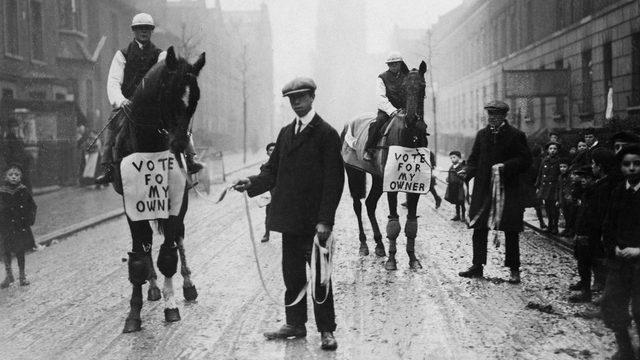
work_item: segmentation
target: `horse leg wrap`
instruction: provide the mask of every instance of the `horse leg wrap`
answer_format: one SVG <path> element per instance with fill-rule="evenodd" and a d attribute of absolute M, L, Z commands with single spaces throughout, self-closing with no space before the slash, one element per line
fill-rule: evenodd
<path fill-rule="evenodd" d="M 132 284 L 136 286 L 140 286 L 145 283 L 149 276 L 149 272 L 146 258 L 148 253 L 142 252 L 129 252 L 128 266 L 129 276 L 129 280 Z"/>
<path fill-rule="evenodd" d="M 405 224 L 405 230 L 404 228 L 405 236 L 409 239 L 416 239 L 418 227 L 417 218 L 413 219 L 408 218 Z"/>
<path fill-rule="evenodd" d="M 158 268 L 163 275 L 167 278 L 171 278 L 177 272 L 178 254 L 176 245 L 172 247 L 165 245 L 167 244 L 162 244 L 159 252 L 157 262 Z"/>
<path fill-rule="evenodd" d="M 394 241 L 396 240 L 400 233 L 401 228 L 400 225 L 398 218 L 392 218 L 390 217 L 386 226 L 387 238 Z"/>

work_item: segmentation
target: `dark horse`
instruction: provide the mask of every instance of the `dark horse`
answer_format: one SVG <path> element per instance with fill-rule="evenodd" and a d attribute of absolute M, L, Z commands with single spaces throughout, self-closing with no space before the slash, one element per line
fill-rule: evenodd
<path fill-rule="evenodd" d="M 363 227 L 361 212 L 362 208 L 361 199 L 365 197 L 366 191 L 366 173 L 370 173 L 372 177 L 372 186 L 365 202 L 367 209 L 368 216 L 371 222 L 376 246 L 375 253 L 379 256 L 385 256 L 385 250 L 375 213 L 378 201 L 382 195 L 384 166 L 388 152 L 388 146 L 395 145 L 412 148 L 428 146 L 426 127 L 423 118 L 425 90 L 426 84 L 424 77 L 426 70 L 426 65 L 423 60 L 418 69 L 412 69 L 406 77 L 402 85 L 403 91 L 406 97 L 406 107 L 385 126 L 385 133 L 378 144 L 373 161 L 369 162 L 363 160 L 363 147 L 366 142 L 367 130 L 372 117 L 364 116 L 354 119 L 347 124 L 342 132 L 343 142 L 342 154 L 345 162 L 350 193 L 353 200 L 353 207 L 358 219 L 360 246 L 360 255 L 368 255 L 369 251 Z M 405 234 L 407 238 L 406 250 L 409 257 L 409 264 L 412 269 L 418 269 L 422 267 L 415 254 L 415 239 L 417 235 L 417 206 L 420 194 L 407 193 L 407 202 L 408 212 L 405 228 Z M 387 192 L 390 213 L 386 230 L 389 241 L 389 256 L 384 268 L 388 270 L 397 270 L 396 258 L 396 240 L 401 230 L 397 208 L 397 192 Z"/>
<path fill-rule="evenodd" d="M 170 149 L 178 159 L 188 143 L 189 124 L 200 97 L 197 77 L 205 62 L 204 52 L 194 64 L 189 64 L 185 59 L 176 57 L 174 49 L 170 46 L 165 60 L 160 62 L 150 69 L 134 93 L 130 106 L 123 108 L 113 121 L 119 121 L 122 127 L 117 137 L 115 151 L 117 160 L 136 152 L 160 152 Z M 181 272 L 185 280 L 183 288 L 185 299 L 194 300 L 198 295 L 190 279 L 190 271 L 186 264 L 183 245 L 184 231 L 184 217 L 186 213 L 188 197 L 185 191 L 179 215 L 157 220 L 159 232 L 165 235 L 159 252 L 157 262 L 158 268 L 165 278 L 163 293 L 165 300 L 165 320 L 169 322 L 180 321 L 180 315 L 174 297 L 172 277 L 177 271 L 178 255 L 182 263 Z M 141 331 L 142 286 L 148 279 L 150 282 L 148 296 L 149 300 L 160 300 L 160 292 L 156 284 L 156 276 L 151 255 L 153 231 L 149 221 L 133 221 L 127 217 L 132 237 L 132 250 L 129 254 L 128 265 L 129 279 L 133 288 L 130 304 L 130 310 L 123 329 L 124 333 Z M 122 194 L 122 181 L 117 166 L 114 187 L 117 192 Z"/>

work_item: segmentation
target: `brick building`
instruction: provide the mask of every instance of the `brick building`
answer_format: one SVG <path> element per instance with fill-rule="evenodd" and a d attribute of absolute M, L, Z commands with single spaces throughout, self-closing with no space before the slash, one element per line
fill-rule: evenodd
<path fill-rule="evenodd" d="M 441 17 L 432 29 L 433 75 L 437 88 L 437 103 L 438 138 L 442 148 L 458 148 L 469 151 L 471 140 L 477 130 L 485 125 L 482 105 L 491 98 L 506 99 L 512 108 L 510 121 L 528 134 L 535 134 L 552 128 L 567 129 L 604 125 L 607 94 L 612 87 L 615 116 L 626 117 L 637 111 L 640 104 L 640 25 L 638 2 L 633 0 L 465 0 L 462 5 Z M 515 96 L 507 98 L 510 87 L 523 84 L 512 84 L 504 74 L 512 70 L 530 70 L 527 85 L 540 93 L 530 96 Z M 567 73 L 567 80 L 564 84 L 541 70 L 548 74 Z M 565 95 L 554 93 L 552 86 L 568 89 Z M 544 96 L 544 89 L 554 96 Z M 562 70 L 554 73 L 548 70 Z"/>

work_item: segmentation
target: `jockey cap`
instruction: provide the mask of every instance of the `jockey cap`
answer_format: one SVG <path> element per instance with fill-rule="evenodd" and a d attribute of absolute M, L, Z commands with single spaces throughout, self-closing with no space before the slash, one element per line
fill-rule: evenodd
<path fill-rule="evenodd" d="M 146 27 L 155 28 L 155 24 L 153 19 L 150 14 L 144 13 L 140 13 L 136 15 L 135 15 L 132 20 L 131 28 L 134 29 L 138 27 Z"/>
<path fill-rule="evenodd" d="M 386 63 L 403 62 L 403 58 L 401 54 L 398 52 L 390 52 L 386 60 Z"/>

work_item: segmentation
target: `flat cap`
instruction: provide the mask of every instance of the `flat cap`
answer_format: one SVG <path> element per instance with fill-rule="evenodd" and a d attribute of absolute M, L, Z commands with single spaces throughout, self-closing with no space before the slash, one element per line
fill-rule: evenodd
<path fill-rule="evenodd" d="M 640 136 L 637 135 L 633 133 L 626 131 L 622 131 L 615 134 L 611 137 L 611 142 L 614 143 L 617 141 L 621 142 L 630 143 L 640 143 Z"/>
<path fill-rule="evenodd" d="M 313 79 L 306 77 L 298 77 L 286 83 L 282 90 L 283 97 L 289 96 L 293 94 L 305 92 L 311 92 L 315 91 L 317 87 Z"/>
<path fill-rule="evenodd" d="M 583 129 L 583 135 L 595 135 L 596 132 L 595 129 L 596 128 L 590 127 Z"/>
<path fill-rule="evenodd" d="M 508 105 L 504 102 L 497 100 L 493 100 L 485 104 L 484 109 L 488 111 L 488 112 L 507 113 L 510 109 Z"/>
<path fill-rule="evenodd" d="M 573 171 L 574 174 L 581 176 L 594 176 L 593 173 L 593 171 L 590 165 L 586 165 L 577 168 L 574 170 Z"/>

